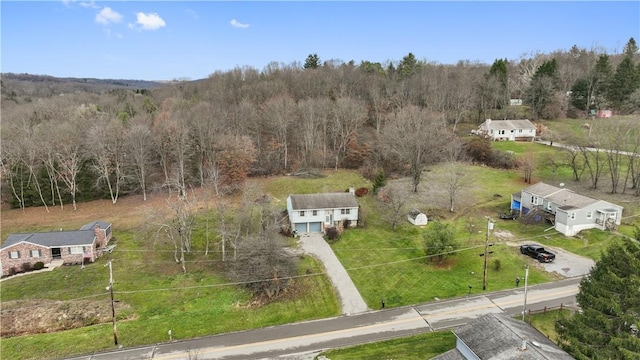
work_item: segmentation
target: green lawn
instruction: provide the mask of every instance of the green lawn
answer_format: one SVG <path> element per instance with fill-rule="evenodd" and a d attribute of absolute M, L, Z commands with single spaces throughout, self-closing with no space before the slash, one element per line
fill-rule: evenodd
<path fill-rule="evenodd" d="M 351 359 L 377 359 L 381 360 L 398 359 L 414 359 L 419 360 L 432 358 L 455 347 L 456 339 L 454 334 L 449 331 L 442 331 L 428 333 L 402 338 L 367 344 L 346 348 L 327 351 L 320 354 L 316 359 L 320 356 L 324 356 L 332 360 Z"/>

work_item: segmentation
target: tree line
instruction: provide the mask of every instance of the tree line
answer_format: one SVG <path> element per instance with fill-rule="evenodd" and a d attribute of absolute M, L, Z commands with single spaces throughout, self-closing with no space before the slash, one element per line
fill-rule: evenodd
<path fill-rule="evenodd" d="M 584 117 L 590 109 L 611 109 L 620 114 L 635 114 L 640 108 L 640 65 L 635 40 L 631 38 L 620 55 L 608 55 L 602 50 L 573 47 L 567 51 L 529 55 L 517 60 L 498 59 L 491 65 L 461 61 L 452 66 L 418 60 L 411 52 L 396 63 L 322 61 L 317 54 L 311 54 L 303 64 L 270 63 L 262 71 L 249 67 L 214 73 L 200 81 L 177 81 L 150 90 L 125 88 L 111 89 L 99 94 L 83 91 L 35 97 L 26 90 L 14 91 L 3 81 L 2 169 L 3 189 L 13 206 L 55 206 L 98 198 L 110 198 L 114 204 L 122 194 L 134 192 L 143 194 L 169 187 L 184 195 L 189 187 L 211 185 L 219 195 L 237 190 L 246 177 L 287 173 L 313 168 L 357 168 L 372 180 L 377 174 L 397 172 L 410 175 L 416 192 L 424 167 L 450 157 L 452 144 L 461 146 L 455 134 L 460 123 L 478 124 L 488 118 L 520 118 L 543 119 L 571 116 Z M 618 169 L 615 160 L 596 164 L 585 155 L 582 162 L 577 162 L 575 174 L 589 173 L 596 188 L 598 175 L 607 174 L 601 169 Z M 633 179 L 621 188 L 638 188 L 637 171 L 640 166 L 634 161 Z M 511 106 L 511 99 L 523 100 L 523 106 Z"/>

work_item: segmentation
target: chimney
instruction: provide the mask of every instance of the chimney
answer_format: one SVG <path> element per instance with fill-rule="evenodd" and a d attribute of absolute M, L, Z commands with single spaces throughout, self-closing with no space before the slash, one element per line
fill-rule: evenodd
<path fill-rule="evenodd" d="M 350 186 L 349 189 L 349 193 L 351 194 L 355 194 L 355 190 L 353 186 Z"/>
<path fill-rule="evenodd" d="M 490 131 L 491 123 L 492 120 L 490 119 L 486 119 L 485 125 L 486 123 L 486 130 L 489 132 Z"/>
<path fill-rule="evenodd" d="M 107 244 L 105 244 L 105 239 L 104 232 L 101 230 L 99 225 L 97 223 L 94 227 L 94 234 L 98 240 L 97 242 L 99 247 L 103 247 Z"/>

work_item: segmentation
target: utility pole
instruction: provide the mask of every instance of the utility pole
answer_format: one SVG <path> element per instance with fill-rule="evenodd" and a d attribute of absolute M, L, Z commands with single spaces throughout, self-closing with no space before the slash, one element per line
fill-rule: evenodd
<path fill-rule="evenodd" d="M 524 295 L 524 301 L 522 315 L 522 320 L 525 321 L 526 308 L 527 296 L 527 292 L 528 276 L 529 270 L 528 265 L 525 265 L 525 276 Z"/>
<path fill-rule="evenodd" d="M 484 255 L 483 253 L 484 258 L 483 279 L 483 290 L 486 290 L 487 284 L 487 269 L 489 240 L 489 234 L 492 229 L 494 224 L 492 223 L 490 219 L 488 219 L 487 231 L 486 234 L 485 240 Z"/>
<path fill-rule="evenodd" d="M 105 249 L 104 251 L 108 252 L 109 256 L 108 262 L 105 266 L 109 266 L 109 285 L 107 289 L 110 291 L 110 296 L 112 313 L 113 331 L 114 343 L 117 347 L 118 344 L 116 322 L 115 305 L 114 298 L 113 283 L 114 283 L 113 279 L 112 262 L 111 257 L 111 253 L 115 245 L 114 245 Z"/>

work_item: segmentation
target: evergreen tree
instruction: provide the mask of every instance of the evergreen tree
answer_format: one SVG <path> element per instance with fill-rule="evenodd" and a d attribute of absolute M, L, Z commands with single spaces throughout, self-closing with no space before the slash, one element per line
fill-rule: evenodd
<path fill-rule="evenodd" d="M 592 98 L 593 108 L 598 109 L 604 107 L 606 99 L 607 85 L 610 80 L 612 72 L 612 68 L 609 60 L 609 56 L 605 54 L 601 54 L 596 62 L 594 69 L 594 76 Z"/>
<path fill-rule="evenodd" d="M 509 104 L 509 100 L 510 96 L 508 84 L 508 61 L 505 59 L 496 59 L 492 65 L 488 73 L 485 77 L 487 81 L 487 88 L 492 89 L 491 94 L 494 99 L 487 99 L 491 103 L 495 103 L 497 108 L 502 108 Z"/>
<path fill-rule="evenodd" d="M 320 65 L 320 60 L 319 56 L 315 53 L 311 54 L 307 57 L 303 66 L 306 69 L 315 69 L 319 67 Z"/>
<path fill-rule="evenodd" d="M 419 66 L 419 64 L 414 54 L 410 53 L 405 56 L 399 64 L 397 69 L 402 77 L 409 77 L 414 74 Z"/>
<path fill-rule="evenodd" d="M 623 53 L 627 56 L 631 55 L 632 56 L 638 53 L 639 49 L 634 38 L 632 37 L 631 37 L 623 49 Z"/>
<path fill-rule="evenodd" d="M 534 74 L 530 85 L 525 94 L 525 100 L 527 104 L 531 106 L 534 118 L 551 118 L 559 115 L 556 110 L 559 106 L 557 99 L 556 93 L 559 87 L 558 68 L 556 60 L 553 59 L 540 65 Z"/>
<path fill-rule="evenodd" d="M 611 245 L 588 275 L 581 281 L 579 293 L 576 297 L 581 310 L 569 318 L 561 318 L 556 325 L 559 336 L 560 345 L 573 356 L 579 359 L 640 359 L 640 247 L 637 242 L 626 238 Z"/>
<path fill-rule="evenodd" d="M 612 106 L 616 109 L 622 109 L 624 104 L 629 98 L 632 93 L 637 89 L 640 88 L 640 75 L 638 72 L 634 63 L 632 54 L 626 54 L 621 62 L 616 69 L 616 71 L 611 80 L 608 91 L 608 98 Z"/>

